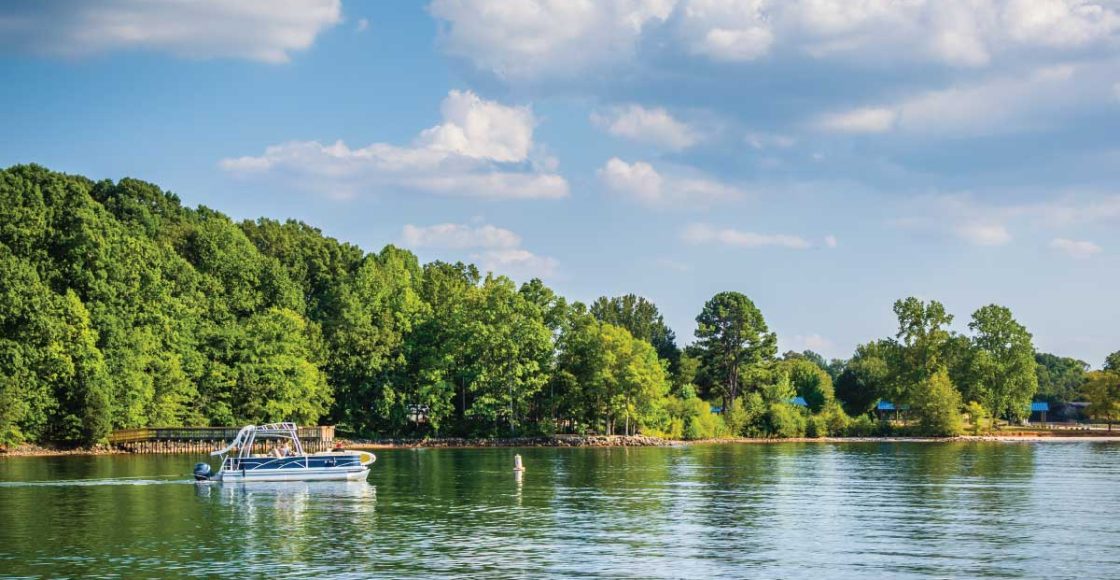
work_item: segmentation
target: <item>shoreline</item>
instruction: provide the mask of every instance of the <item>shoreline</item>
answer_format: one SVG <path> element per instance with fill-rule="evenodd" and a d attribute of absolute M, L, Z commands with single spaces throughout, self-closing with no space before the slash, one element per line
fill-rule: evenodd
<path fill-rule="evenodd" d="M 1061 433 L 1057 432 L 1015 433 L 981 435 L 964 435 L 952 437 L 915 437 L 893 436 L 878 437 L 762 438 L 730 438 L 695 440 L 671 440 L 639 435 L 628 436 L 616 435 L 612 436 L 598 435 L 584 436 L 570 435 L 512 438 L 454 438 L 359 440 L 342 440 L 345 448 L 359 450 L 398 449 L 422 448 L 429 449 L 459 448 L 463 449 L 552 447 L 561 448 L 666 447 L 679 447 L 693 445 L 806 443 L 829 444 L 863 443 L 1000 443 L 1086 442 L 1105 443 L 1120 443 L 1120 430 L 1112 434 L 1104 435 L 1086 432 Z M 12 457 L 94 456 L 103 455 L 142 455 L 135 452 L 108 446 L 69 449 L 29 444 L 0 450 L 0 459 Z M 171 451 L 161 454 L 176 454 L 187 453 L 181 451 Z"/>

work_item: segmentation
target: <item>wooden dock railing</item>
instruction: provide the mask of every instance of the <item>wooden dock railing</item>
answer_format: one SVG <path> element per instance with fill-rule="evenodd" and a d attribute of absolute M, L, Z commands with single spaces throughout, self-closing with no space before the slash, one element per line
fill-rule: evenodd
<path fill-rule="evenodd" d="M 233 439 L 242 427 L 155 427 L 151 428 L 123 429 L 113 431 L 108 438 L 110 445 L 133 452 L 146 453 L 202 452 L 220 448 L 223 443 Z M 320 451 L 329 449 L 334 439 L 334 426 L 305 426 L 297 428 L 297 433 L 306 451 Z"/>

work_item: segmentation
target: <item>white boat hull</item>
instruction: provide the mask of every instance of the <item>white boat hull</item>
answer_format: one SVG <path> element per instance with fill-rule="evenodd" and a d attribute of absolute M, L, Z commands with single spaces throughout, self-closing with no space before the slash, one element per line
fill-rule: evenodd
<path fill-rule="evenodd" d="M 226 470 L 221 471 L 213 478 L 217 481 L 228 482 L 272 482 L 295 481 L 347 481 L 364 480 L 368 475 L 370 468 L 363 466 L 359 468 L 294 468 L 259 470 L 254 471 Z"/>

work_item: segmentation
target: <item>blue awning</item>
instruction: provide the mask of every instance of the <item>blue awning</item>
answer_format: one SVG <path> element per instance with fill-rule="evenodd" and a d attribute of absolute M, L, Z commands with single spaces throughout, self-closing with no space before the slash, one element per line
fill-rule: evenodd
<path fill-rule="evenodd" d="M 802 396 L 798 396 L 793 398 L 788 401 L 793 405 L 801 407 L 806 407 L 808 406 L 806 401 Z"/>
<path fill-rule="evenodd" d="M 711 406 L 711 413 L 716 414 L 722 413 L 722 409 L 723 410 L 721 406 Z"/>
<path fill-rule="evenodd" d="M 877 410 L 882 411 L 895 411 L 896 407 L 891 401 L 880 400 L 877 406 Z M 906 411 L 909 409 L 909 405 L 901 405 L 897 410 Z"/>
<path fill-rule="evenodd" d="M 1031 402 L 1031 412 L 1046 412 L 1050 411 L 1050 408 L 1048 402 Z"/>

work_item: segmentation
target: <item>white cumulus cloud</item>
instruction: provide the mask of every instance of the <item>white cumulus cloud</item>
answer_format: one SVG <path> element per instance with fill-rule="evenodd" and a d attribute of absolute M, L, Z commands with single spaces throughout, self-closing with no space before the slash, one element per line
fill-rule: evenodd
<path fill-rule="evenodd" d="M 558 268 L 558 262 L 550 257 L 537 255 L 527 250 L 521 249 L 506 249 L 504 250 L 494 250 L 472 255 L 474 259 L 479 260 L 484 270 L 502 273 L 518 279 L 533 278 L 549 278 L 556 275 Z"/>
<path fill-rule="evenodd" d="M 999 223 L 972 222 L 960 224 L 954 227 L 954 233 L 960 238 L 975 245 L 986 246 L 995 246 L 1004 245 L 1012 241 L 1012 236 L 1004 225 Z"/>
<path fill-rule="evenodd" d="M 810 350 L 824 356 L 833 356 L 835 345 L 833 341 L 817 333 L 811 333 L 806 335 L 795 335 L 787 339 L 778 338 L 783 345 L 781 350 L 788 351 L 802 352 L 806 350 Z"/>
<path fill-rule="evenodd" d="M 515 278 L 545 278 L 554 276 L 558 268 L 558 262 L 550 257 L 538 255 L 522 247 L 522 237 L 511 230 L 487 224 L 473 226 L 468 224 L 443 223 L 426 226 L 408 224 L 403 227 L 400 238 L 403 245 L 412 248 L 462 254 L 477 262 L 483 270 L 511 276 Z"/>
<path fill-rule="evenodd" d="M 810 243 L 802 237 L 782 234 L 763 234 L 739 230 L 731 228 L 719 228 L 705 223 L 695 223 L 686 227 L 681 234 L 682 241 L 692 244 L 716 244 L 746 248 L 781 247 L 791 249 L 806 249 L 811 247 Z"/>
<path fill-rule="evenodd" d="M 448 53 L 468 59 L 481 68 L 507 79 L 517 79 L 556 75 L 573 75 L 614 63 L 626 62 L 634 55 L 643 30 L 649 23 L 663 21 L 672 11 L 674 0 L 613 0 L 609 1 L 563 0 L 513 0 L 498 2 L 486 0 L 434 0 L 429 6 L 429 12 L 442 22 L 441 43 Z"/>
<path fill-rule="evenodd" d="M 473 93 L 452 90 L 442 104 L 443 122 L 421 132 L 412 145 L 403 147 L 379 142 L 355 149 L 340 141 L 328 145 L 315 141 L 296 141 L 270 146 L 261 155 L 222 159 L 219 166 L 236 176 L 280 178 L 299 186 L 343 198 L 384 189 L 394 189 L 437 194 L 496 199 L 553 199 L 568 196 L 568 181 L 548 168 L 552 163 L 537 164 L 532 157 L 535 120 L 530 108 L 508 106 L 482 99 Z"/>
<path fill-rule="evenodd" d="M 741 198 L 746 194 L 742 189 L 693 172 L 684 171 L 668 175 L 664 175 L 647 162 L 639 161 L 629 163 L 618 158 L 611 158 L 598 172 L 598 176 L 608 191 L 649 206 L 679 206 L 702 207 L 723 201 L 728 201 Z"/>
<path fill-rule="evenodd" d="M 767 3 L 763 0 L 691 0 L 680 4 L 680 36 L 691 53 L 704 56 L 716 61 L 739 62 L 756 60 L 768 54 L 775 39 L 775 35 L 765 13 Z"/>
<path fill-rule="evenodd" d="M 1076 259 L 1086 259 L 1101 252 L 1102 248 L 1094 242 L 1074 240 L 1065 238 L 1055 238 L 1049 243 L 1050 247 L 1056 250 L 1061 251 Z"/>
<path fill-rule="evenodd" d="M 611 135 L 672 150 L 681 150 L 696 144 L 700 137 L 699 132 L 687 124 L 676 119 L 663 108 L 646 108 L 639 105 L 630 105 L 614 108 L 606 112 L 591 114 L 592 122 L 606 130 Z"/>
<path fill-rule="evenodd" d="M 489 225 L 473 227 L 469 225 L 448 223 L 428 226 L 405 225 L 402 231 L 401 241 L 407 246 L 417 248 L 460 249 L 484 248 L 491 249 L 510 249 L 519 247 L 522 241 L 520 236 L 510 230 Z"/>
<path fill-rule="evenodd" d="M 824 131 L 851 133 L 881 133 L 890 131 L 935 136 L 970 136 L 1013 132 L 1047 126 L 1072 113 L 1109 100 L 1114 89 L 1109 80 L 1115 66 L 1109 63 L 1046 66 L 1022 73 L 997 75 L 911 95 L 892 103 L 823 115 L 817 119 L 815 126 Z"/>
<path fill-rule="evenodd" d="M 843 112 L 826 114 L 820 117 L 816 124 L 818 128 L 825 131 L 845 133 L 881 133 L 891 130 L 897 117 L 897 111 L 887 108 L 862 108 Z"/>
<path fill-rule="evenodd" d="M 50 2 L 30 3 L 0 17 L 0 46 L 43 54 L 72 57 L 123 49 L 142 49 L 162 51 L 189 58 L 229 57 L 276 63 L 288 62 L 292 53 L 310 48 L 320 33 L 342 21 L 340 0 L 239 0 L 235 2 L 220 0 L 106 0 L 95 2 Z"/>
<path fill-rule="evenodd" d="M 1120 14 L 1113 0 L 904 0 L 604 0 L 600 1 L 516 0 L 494 3 L 483 0 L 434 0 L 429 10 L 442 24 L 445 50 L 508 79 L 568 75 L 612 65 L 620 68 L 651 53 L 668 51 L 724 63 L 742 63 L 791 54 L 856 64 L 931 62 L 954 68 L 973 69 L 991 66 L 994 61 L 1033 58 L 1096 46 L 1114 46 L 1120 26 Z"/>

